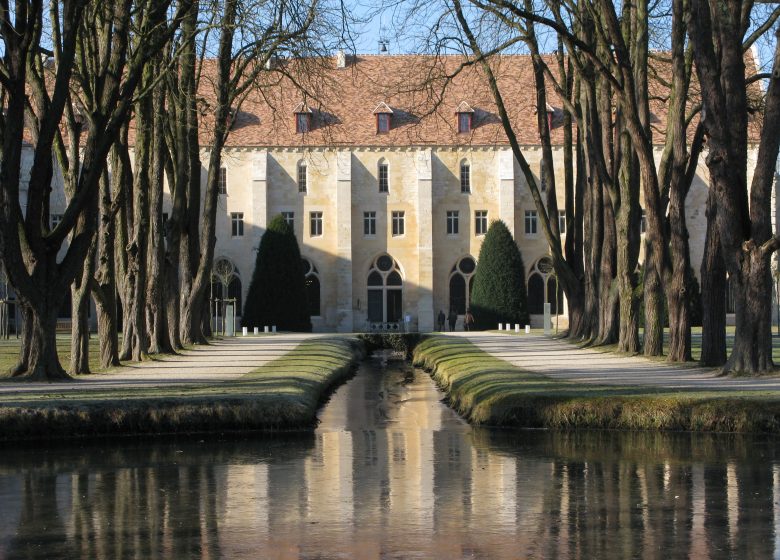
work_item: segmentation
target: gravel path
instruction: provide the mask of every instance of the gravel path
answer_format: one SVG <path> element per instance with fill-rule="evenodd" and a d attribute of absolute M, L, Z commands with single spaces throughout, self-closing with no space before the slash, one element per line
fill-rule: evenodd
<path fill-rule="evenodd" d="M 156 357 L 154 361 L 127 364 L 108 373 L 79 376 L 71 382 L 54 384 L 6 381 L 0 382 L 0 394 L 24 392 L 50 392 L 55 386 L 57 390 L 109 389 L 123 386 L 150 387 L 177 384 L 207 383 L 233 380 L 268 362 L 284 355 L 293 349 L 304 340 L 322 335 L 296 333 L 264 336 L 238 337 L 214 341 L 210 344 L 183 351 L 178 355 L 163 355 Z"/>
<path fill-rule="evenodd" d="M 708 390 L 780 390 L 780 377 L 752 378 L 738 378 L 720 377 L 717 369 L 697 367 L 692 365 L 679 365 L 637 357 L 620 356 L 613 353 L 590 349 L 580 349 L 569 343 L 538 334 L 502 334 L 487 332 L 470 332 L 466 333 L 447 333 L 456 336 L 464 336 L 484 351 L 524 369 L 544 374 L 552 378 L 598 384 L 637 385 L 654 385 L 669 388 Z"/>

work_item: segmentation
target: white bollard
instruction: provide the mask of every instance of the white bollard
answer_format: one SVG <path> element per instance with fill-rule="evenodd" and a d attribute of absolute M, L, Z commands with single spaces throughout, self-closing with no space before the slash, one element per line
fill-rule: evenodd
<path fill-rule="evenodd" d="M 531 329 L 530 325 L 525 325 L 525 334 L 530 334 L 530 329 Z"/>
<path fill-rule="evenodd" d="M 278 326 L 274 325 L 272 327 L 272 333 L 276 333 L 277 331 L 277 327 Z"/>
<path fill-rule="evenodd" d="M 247 327 L 242 327 L 242 336 L 247 336 L 248 332 L 248 331 Z"/>
<path fill-rule="evenodd" d="M 259 331 L 258 327 L 254 327 L 253 332 L 254 335 L 258 335 L 259 333 Z"/>
<path fill-rule="evenodd" d="M 501 331 L 503 330 L 503 325 L 502 323 L 498 323 L 498 330 Z"/>
<path fill-rule="evenodd" d="M 269 333 L 269 326 L 264 326 L 264 333 Z"/>
<path fill-rule="evenodd" d="M 510 323 L 506 323 L 506 331 L 511 331 L 511 325 Z"/>
<path fill-rule="evenodd" d="M 552 330 L 551 319 L 551 303 L 544 303 L 544 335 L 550 335 Z"/>
<path fill-rule="evenodd" d="M 519 333 L 520 331 L 520 326 L 519 324 L 515 324 L 515 333 Z"/>

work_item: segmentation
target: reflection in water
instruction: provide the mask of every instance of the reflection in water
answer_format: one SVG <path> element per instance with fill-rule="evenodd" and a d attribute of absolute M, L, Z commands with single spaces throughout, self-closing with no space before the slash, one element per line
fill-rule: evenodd
<path fill-rule="evenodd" d="M 771 558 L 780 555 L 780 463 L 775 439 L 684 434 L 472 430 L 440 401 L 442 397 L 425 374 L 393 361 L 387 368 L 378 361 L 366 365 L 324 408 L 316 435 L 302 438 L 143 443 L 6 452 L 0 461 L 0 558 L 432 558 Z"/>

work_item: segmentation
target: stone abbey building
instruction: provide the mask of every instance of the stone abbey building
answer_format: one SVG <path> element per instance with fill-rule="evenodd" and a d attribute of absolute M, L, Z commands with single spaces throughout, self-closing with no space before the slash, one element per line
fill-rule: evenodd
<path fill-rule="evenodd" d="M 492 220 L 503 220 L 513 234 L 524 258 L 532 323 L 539 325 L 545 300 L 558 309 L 560 326 L 566 327 L 566 307 L 549 265 L 547 245 L 531 194 L 510 149 L 484 75 L 472 65 L 461 69 L 462 57 L 431 57 L 412 55 L 347 57 L 340 54 L 313 67 L 287 68 L 298 73 L 300 85 L 278 78 L 252 92 L 234 114 L 221 170 L 215 261 L 228 283 L 227 295 L 237 299 L 241 310 L 254 269 L 257 247 L 269 221 L 279 213 L 293 225 L 304 261 L 314 330 L 347 332 L 381 328 L 433 331 L 437 313 L 454 307 L 461 317 L 469 303 L 469 288 L 485 232 Z M 538 175 L 541 159 L 535 112 L 535 89 L 529 56 L 500 56 L 492 63 L 525 157 Z M 702 157 L 686 203 L 692 266 L 698 272 L 703 250 L 708 174 Z M 559 207 L 563 208 L 562 113 L 551 90 L 548 117 L 552 130 Z M 656 99 L 651 106 L 655 138 L 662 141 L 666 107 Z M 201 87 L 202 103 L 207 111 L 211 82 L 203 79 Z M 224 298 L 225 287 L 215 279 L 211 297 Z M 57 196 L 53 195 L 52 220 L 58 219 Z M 561 210 L 558 223 L 565 229 L 565 216 Z M 313 85 L 301 89 L 300 81 Z"/>
<path fill-rule="evenodd" d="M 248 99 L 237 113 L 223 162 L 216 258 L 228 260 L 236 269 L 230 295 L 245 296 L 254 266 L 256 248 L 269 219 L 280 213 L 293 225 L 304 259 L 315 331 L 359 331 L 389 323 L 409 322 L 406 328 L 433 331 L 437 313 L 454 307 L 461 316 L 469 304 L 469 287 L 483 238 L 491 220 L 502 219 L 512 232 L 524 257 L 532 322 L 539 324 L 545 300 L 558 307 L 564 327 L 566 308 L 549 266 L 548 248 L 530 192 L 509 147 L 484 76 L 472 67 L 457 73 L 461 57 L 432 58 L 419 56 L 361 56 L 353 60 L 338 55 L 326 73 L 323 90 L 308 99 L 285 83 L 269 89 L 261 99 Z M 536 124 L 534 83 L 528 56 L 506 56 L 494 64 L 524 155 L 534 170 L 540 170 L 541 154 Z M 705 233 L 706 169 L 702 158 L 686 204 L 693 267 L 698 271 Z M 559 206 L 563 208 L 562 114 L 551 91 L 548 117 L 552 126 Z M 663 123 L 666 109 L 657 101 L 653 107 L 654 122 Z M 458 74 L 444 86 L 441 74 Z M 560 211 L 560 225 L 565 229 L 565 215 Z"/>

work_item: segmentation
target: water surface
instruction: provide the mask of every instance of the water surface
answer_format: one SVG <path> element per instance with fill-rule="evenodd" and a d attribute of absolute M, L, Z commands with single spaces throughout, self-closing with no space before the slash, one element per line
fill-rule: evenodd
<path fill-rule="evenodd" d="M 780 555 L 780 466 L 777 439 L 685 434 L 473 430 L 441 402 L 442 396 L 425 373 L 384 357 L 367 362 L 355 378 L 339 389 L 321 413 L 321 424 L 313 436 L 301 437 L 145 442 L 134 440 L 84 445 L 3 449 L 0 462 L 0 558 L 279 558 L 290 559 L 369 558 L 772 558 Z"/>

